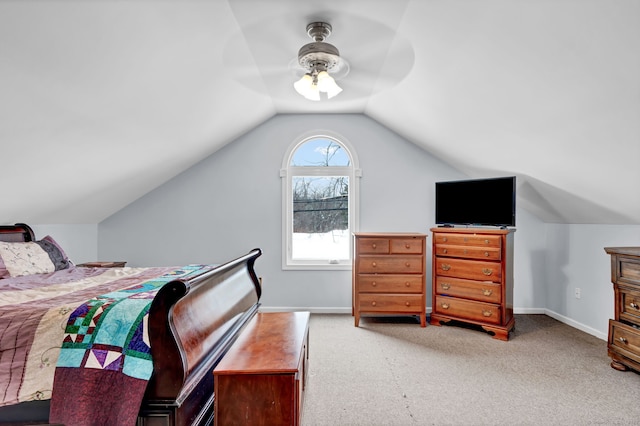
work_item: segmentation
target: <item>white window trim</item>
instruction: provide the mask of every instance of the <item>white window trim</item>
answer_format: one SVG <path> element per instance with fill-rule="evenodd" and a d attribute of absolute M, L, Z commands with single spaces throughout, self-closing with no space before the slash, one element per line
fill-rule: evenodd
<path fill-rule="evenodd" d="M 289 207 L 292 202 L 292 181 L 291 176 L 296 176 L 296 169 L 304 169 L 307 175 L 311 172 L 320 176 L 348 176 L 350 188 L 349 201 L 349 228 L 351 233 L 359 231 L 359 179 L 362 175 L 357 156 L 354 149 L 345 137 L 334 132 L 323 130 L 309 131 L 298 137 L 290 147 L 284 157 L 280 173 L 282 188 L 282 228 L 283 232 L 282 251 L 282 270 L 348 270 L 352 269 L 353 239 L 349 238 L 349 259 L 334 263 L 324 260 L 295 260 L 291 258 L 292 226 L 293 222 L 292 211 Z M 351 160 L 351 166 L 340 167 L 332 166 L 316 171 L 309 167 L 291 167 L 290 163 L 293 155 L 299 146 L 312 139 L 324 137 L 330 139 L 341 145 L 347 152 Z"/>

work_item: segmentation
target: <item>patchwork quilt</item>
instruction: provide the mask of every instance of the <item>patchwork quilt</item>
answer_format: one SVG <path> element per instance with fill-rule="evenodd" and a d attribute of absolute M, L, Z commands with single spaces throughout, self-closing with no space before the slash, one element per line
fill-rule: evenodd
<path fill-rule="evenodd" d="M 73 268 L 49 273 L 18 277 L 0 280 L 0 406 L 26 401 L 51 398 L 50 421 L 76 425 L 123 424 L 134 424 L 147 382 L 153 370 L 147 330 L 148 312 L 154 295 L 164 284 L 173 280 L 199 274 L 214 267 L 206 265 L 192 265 L 179 268 Z"/>

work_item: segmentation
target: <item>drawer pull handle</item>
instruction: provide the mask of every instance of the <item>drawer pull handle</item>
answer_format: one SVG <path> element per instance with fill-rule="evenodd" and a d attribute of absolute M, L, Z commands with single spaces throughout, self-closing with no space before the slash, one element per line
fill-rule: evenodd
<path fill-rule="evenodd" d="M 410 282 L 406 281 L 408 282 L 405 282 L 405 286 L 408 287 L 410 287 L 411 283 L 410 285 Z"/>
<path fill-rule="evenodd" d="M 484 310 L 483 308 L 482 313 L 484 317 L 491 317 L 492 315 L 492 310 Z"/>
<path fill-rule="evenodd" d="M 443 242 L 447 242 L 448 241 L 447 237 L 444 237 L 443 240 Z"/>
<path fill-rule="evenodd" d="M 489 240 L 487 239 L 485 239 L 485 244 L 489 244 Z"/>
<path fill-rule="evenodd" d="M 410 262 L 406 262 L 405 265 L 406 267 L 410 267 L 410 265 L 411 267 Z"/>
<path fill-rule="evenodd" d="M 377 248 L 377 244 L 373 243 L 372 246 L 373 249 L 376 249 Z"/>
<path fill-rule="evenodd" d="M 374 287 L 378 286 L 377 285 L 377 281 L 376 283 L 375 281 L 370 284 Z"/>
<path fill-rule="evenodd" d="M 485 276 L 489 276 L 492 275 L 492 269 L 490 268 L 483 268 L 482 271 Z"/>
<path fill-rule="evenodd" d="M 441 287 L 443 290 L 447 290 L 450 289 L 450 284 L 448 283 L 441 283 Z"/>
<path fill-rule="evenodd" d="M 408 302 L 405 302 L 405 306 L 409 307 L 410 306 L 410 302 L 406 301 Z"/>
<path fill-rule="evenodd" d="M 485 257 L 489 257 L 489 252 L 485 252 Z"/>
<path fill-rule="evenodd" d="M 405 246 L 405 248 L 410 249 L 411 247 L 412 246 L 408 243 L 406 243 Z"/>
<path fill-rule="evenodd" d="M 372 267 L 376 267 L 377 265 L 377 263 L 375 262 L 373 262 L 371 263 Z"/>
<path fill-rule="evenodd" d="M 372 302 L 371 303 L 372 306 L 376 306 L 376 302 L 374 301 Z"/>
<path fill-rule="evenodd" d="M 631 302 L 630 305 L 630 307 L 637 310 L 639 309 L 639 305 L 637 303 L 633 302 Z"/>
<path fill-rule="evenodd" d="M 620 336 L 619 341 L 625 344 L 627 344 L 627 342 L 628 342 L 626 338 L 622 337 L 621 338 Z"/>
<path fill-rule="evenodd" d="M 451 269 L 451 265 L 447 264 L 442 264 L 441 266 L 442 270 L 447 271 L 449 271 Z"/>
<path fill-rule="evenodd" d="M 468 254 L 468 250 L 466 249 L 465 248 L 463 252 L 465 255 Z"/>
<path fill-rule="evenodd" d="M 442 303 L 441 306 L 444 309 L 449 309 L 449 304 L 445 303 Z"/>
<path fill-rule="evenodd" d="M 468 238 L 466 237 L 465 236 L 463 240 L 465 241 L 463 242 L 468 242 Z"/>
<path fill-rule="evenodd" d="M 482 292 L 484 296 L 491 296 L 493 292 L 491 289 L 482 289 Z"/>
<path fill-rule="evenodd" d="M 448 250 L 447 249 L 443 249 L 443 254 L 447 254 L 448 252 Z"/>

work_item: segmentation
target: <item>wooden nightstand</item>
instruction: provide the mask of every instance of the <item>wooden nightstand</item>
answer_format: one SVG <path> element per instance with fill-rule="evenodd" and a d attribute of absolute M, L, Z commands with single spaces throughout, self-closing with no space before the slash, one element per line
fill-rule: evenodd
<path fill-rule="evenodd" d="M 84 267 L 105 268 L 113 268 L 124 267 L 127 262 L 125 261 L 97 261 L 93 262 L 87 262 L 76 265 L 78 267 Z"/>

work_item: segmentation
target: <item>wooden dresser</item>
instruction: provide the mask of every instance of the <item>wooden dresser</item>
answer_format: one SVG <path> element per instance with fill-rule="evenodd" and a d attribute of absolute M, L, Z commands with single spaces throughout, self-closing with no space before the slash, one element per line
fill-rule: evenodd
<path fill-rule="evenodd" d="M 513 300 L 513 229 L 471 228 L 442 228 L 431 228 L 433 234 L 432 265 L 432 310 L 430 322 L 433 326 L 455 320 L 479 325 L 496 339 L 507 340 L 510 330 L 514 328 Z"/>
<path fill-rule="evenodd" d="M 284 425 L 288 426 L 301 424 L 303 400 L 307 377 L 309 351 L 309 312 L 273 312 L 271 313 L 257 313 L 247 325 L 233 345 L 214 370 L 214 424 L 218 426 L 233 425 Z"/>
<path fill-rule="evenodd" d="M 355 318 L 355 326 L 358 327 L 361 314 L 400 314 L 419 315 L 421 327 L 426 327 L 426 287 L 425 273 L 426 235 L 417 233 L 354 233 L 354 245 L 352 291 L 352 313 Z"/>
<path fill-rule="evenodd" d="M 604 249 L 611 257 L 611 280 L 613 284 L 615 300 L 615 306 L 614 319 L 609 319 L 608 353 L 612 360 L 611 365 L 614 369 L 624 371 L 630 368 L 640 372 L 640 247 L 608 247 Z"/>

